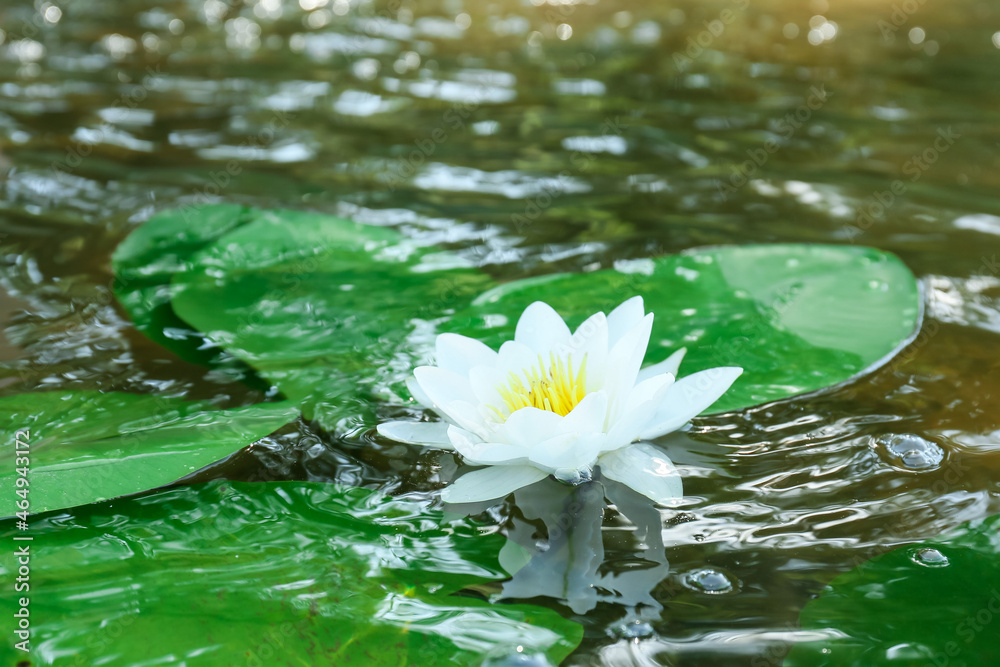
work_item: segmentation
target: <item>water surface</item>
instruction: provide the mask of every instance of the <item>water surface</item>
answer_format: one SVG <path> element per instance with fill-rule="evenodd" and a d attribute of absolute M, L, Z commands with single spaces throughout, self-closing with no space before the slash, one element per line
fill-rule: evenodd
<path fill-rule="evenodd" d="M 831 392 L 700 421 L 669 449 L 687 477 L 685 506 L 662 514 L 671 573 L 652 590 L 664 611 L 638 641 L 618 628 L 624 609 L 605 604 L 581 618 L 587 637 L 567 665 L 772 665 L 795 638 L 798 612 L 833 576 L 896 545 L 929 538 L 958 523 L 997 512 L 1000 468 L 1000 340 L 1000 161 L 1000 4 L 967 0 L 946 3 L 722 1 L 702 2 L 406 2 L 399 6 L 337 0 L 164 2 L 92 0 L 35 4 L 13 0 L 0 7 L 0 219 L 3 392 L 92 389 L 161 394 L 238 405 L 261 401 L 262 389 L 175 358 L 137 333 L 111 295 L 110 252 L 132 229 L 160 209 L 215 200 L 328 212 L 386 225 L 455 250 L 500 279 L 611 267 L 617 262 L 712 244 L 784 242 L 858 243 L 897 253 L 921 279 L 927 296 L 922 334 L 889 365 Z M 398 492 L 430 492 L 439 487 L 435 457 L 384 444 L 361 432 L 335 437 L 300 423 L 200 476 L 245 479 L 335 480 Z M 626 568 L 638 551 L 609 512 L 606 569 Z"/>

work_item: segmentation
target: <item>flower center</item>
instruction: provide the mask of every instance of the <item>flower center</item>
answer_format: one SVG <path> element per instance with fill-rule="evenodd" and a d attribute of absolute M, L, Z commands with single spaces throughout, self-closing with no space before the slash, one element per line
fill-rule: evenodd
<path fill-rule="evenodd" d="M 506 383 L 497 388 L 509 414 L 524 407 L 534 407 L 565 416 L 586 396 L 586 354 L 578 370 L 574 370 L 571 355 L 564 361 L 551 352 L 548 365 L 540 354 L 536 365 L 524 369 L 519 373 L 511 372 Z M 507 418 L 500 410 L 493 408 L 504 422 Z"/>

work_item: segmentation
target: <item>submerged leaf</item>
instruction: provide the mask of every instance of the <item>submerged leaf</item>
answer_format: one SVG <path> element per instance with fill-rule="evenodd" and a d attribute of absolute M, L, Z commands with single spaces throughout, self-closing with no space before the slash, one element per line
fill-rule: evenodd
<path fill-rule="evenodd" d="M 933 541 L 901 547 L 877 557 L 834 579 L 819 597 L 809 602 L 801 613 L 802 629 L 825 638 L 795 645 L 783 664 L 787 667 L 830 667 L 898 665 L 937 665 L 941 667 L 977 667 L 1000 664 L 1000 532 L 1000 514 L 971 522 Z"/>
<path fill-rule="evenodd" d="M 35 664 L 186 665 L 474 665 L 488 656 L 512 655 L 520 645 L 526 653 L 541 652 L 557 664 L 581 641 L 582 628 L 548 610 L 532 606 L 496 604 L 453 594 L 461 588 L 505 577 L 496 560 L 503 538 L 481 534 L 468 520 L 446 522 L 443 514 L 419 502 L 394 500 L 368 490 L 328 484 L 288 482 L 254 484 L 215 482 L 49 515 L 32 522 L 31 586 L 45 593 L 31 596 L 32 640 Z M 10 632 L 0 648 L 4 665 L 20 659 Z M 17 532 L 10 521 L 0 524 L 6 542 Z M 0 567 L 5 579 L 14 575 L 6 561 Z M 67 663 L 58 656 L 75 656 L 76 662 Z"/>

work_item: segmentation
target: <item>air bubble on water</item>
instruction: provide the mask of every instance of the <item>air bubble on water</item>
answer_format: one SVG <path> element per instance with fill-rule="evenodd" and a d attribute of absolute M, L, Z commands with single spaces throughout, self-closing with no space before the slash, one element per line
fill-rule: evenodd
<path fill-rule="evenodd" d="M 937 468 L 944 459 L 944 450 L 937 444 L 920 436 L 913 434 L 886 434 L 876 438 L 876 447 L 891 464 L 910 470 L 920 471 Z"/>
<path fill-rule="evenodd" d="M 948 558 L 936 548 L 921 548 L 914 553 L 912 557 L 913 561 L 921 565 L 929 567 L 943 567 L 949 564 Z"/>
<path fill-rule="evenodd" d="M 638 620 L 625 623 L 618 625 L 613 628 L 613 632 L 614 636 L 625 639 L 636 640 L 648 638 L 654 635 L 654 630 L 649 623 Z"/>
<path fill-rule="evenodd" d="M 731 592 L 736 588 L 736 583 L 726 574 L 713 568 L 701 568 L 688 573 L 684 576 L 684 582 L 688 587 L 701 592 L 712 594 L 723 594 Z"/>

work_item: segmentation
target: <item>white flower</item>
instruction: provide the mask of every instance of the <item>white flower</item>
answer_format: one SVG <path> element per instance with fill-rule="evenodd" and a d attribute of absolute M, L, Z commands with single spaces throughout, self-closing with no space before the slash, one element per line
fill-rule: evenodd
<path fill-rule="evenodd" d="M 623 302 L 608 316 L 598 311 L 572 332 L 551 306 L 539 301 L 528 306 L 517 323 L 514 340 L 503 343 L 498 353 L 477 340 L 451 333 L 440 334 L 436 341 L 437 366 L 417 367 L 408 385 L 416 401 L 440 415 L 445 422 L 389 422 L 378 426 L 378 433 L 392 440 L 456 451 L 470 464 L 490 467 L 467 473 L 442 491 L 445 502 L 472 502 L 499 498 L 550 475 L 572 484 L 590 478 L 596 464 L 604 476 L 621 482 L 660 503 L 683 495 L 680 478 L 669 458 L 654 446 L 636 441 L 655 438 L 677 429 L 713 404 L 743 372 L 739 367 L 720 367 L 702 371 L 674 382 L 684 352 L 683 348 L 661 363 L 640 369 L 651 334 L 653 314 L 645 314 L 641 296 Z"/>

